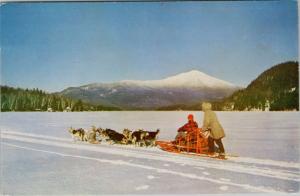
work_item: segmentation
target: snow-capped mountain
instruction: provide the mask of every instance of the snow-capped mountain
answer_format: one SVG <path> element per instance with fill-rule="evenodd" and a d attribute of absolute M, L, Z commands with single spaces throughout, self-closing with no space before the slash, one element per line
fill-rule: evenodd
<path fill-rule="evenodd" d="M 220 88 L 224 88 L 233 87 L 234 85 L 230 83 L 213 77 L 201 72 L 196 70 L 194 70 L 187 72 L 183 73 L 160 80 L 139 81 L 137 80 L 127 80 L 121 81 L 121 83 L 132 84 L 143 86 L 154 87 L 185 87 L 183 88 L 192 87 L 201 87 Z"/>
<path fill-rule="evenodd" d="M 127 109 L 154 109 L 158 107 L 176 104 L 189 104 L 202 101 L 203 100 L 213 100 L 220 99 L 233 93 L 238 87 L 228 82 L 218 79 L 196 70 L 193 70 L 188 72 L 183 73 L 160 80 L 148 80 L 144 81 L 136 80 L 126 80 L 110 83 L 95 83 L 77 87 L 71 87 L 62 91 L 61 94 L 74 98 L 81 99 L 87 102 L 99 104 L 104 104 L 116 106 Z"/>

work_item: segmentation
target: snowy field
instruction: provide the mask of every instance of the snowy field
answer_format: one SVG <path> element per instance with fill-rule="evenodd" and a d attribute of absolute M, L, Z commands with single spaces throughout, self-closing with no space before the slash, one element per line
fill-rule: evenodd
<path fill-rule="evenodd" d="M 154 130 L 160 128 L 161 132 L 159 136 L 159 140 L 170 140 L 175 137 L 177 128 L 185 123 L 188 112 L 94 112 L 72 113 L 24 113 L 0 113 L 1 117 L 0 125 L 1 135 L 1 189 L 0 193 L 12 195 L 21 194 L 76 194 L 80 195 L 93 194 L 176 194 L 241 193 L 294 193 L 299 192 L 300 178 L 299 144 L 300 140 L 300 112 L 217 112 L 219 119 L 225 129 L 226 137 L 223 141 L 227 153 L 240 156 L 232 157 L 225 161 L 202 157 L 195 157 L 164 152 L 155 147 L 151 148 L 102 144 L 94 145 L 80 142 L 74 143 L 67 131 L 70 126 L 88 128 L 92 125 L 104 128 L 110 128 L 120 131 L 124 128 Z M 202 112 L 192 112 L 195 116 L 196 121 L 201 125 L 203 116 Z"/>

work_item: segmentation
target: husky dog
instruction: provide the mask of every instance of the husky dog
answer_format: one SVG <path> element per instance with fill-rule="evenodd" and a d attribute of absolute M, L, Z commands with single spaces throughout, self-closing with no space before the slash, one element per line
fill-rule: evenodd
<path fill-rule="evenodd" d="M 102 140 L 109 141 L 110 140 L 107 133 L 106 129 L 98 128 L 96 130 L 99 134 L 99 135 Z"/>
<path fill-rule="evenodd" d="M 132 134 L 132 143 L 135 145 L 141 146 L 145 146 L 146 144 L 144 138 L 148 136 L 150 134 L 142 129 L 137 130 L 139 131 L 134 131 Z"/>
<path fill-rule="evenodd" d="M 148 137 L 147 135 L 144 139 L 148 147 L 149 146 L 155 146 L 155 143 L 157 139 L 158 135 L 160 131 L 158 128 L 157 130 L 152 132 L 150 131 L 146 132 L 148 133 Z"/>
<path fill-rule="evenodd" d="M 85 130 L 81 128 L 77 129 L 75 129 L 71 127 L 69 128 L 69 132 L 72 136 L 74 142 L 78 140 L 81 141 L 87 141 L 87 136 Z"/>
<path fill-rule="evenodd" d="M 115 130 L 107 129 L 98 128 L 97 130 L 101 138 L 106 139 L 108 141 L 109 140 L 108 133 L 109 132 L 113 131 Z"/>
<path fill-rule="evenodd" d="M 92 126 L 92 129 L 87 132 L 86 133 L 86 137 L 88 142 L 92 144 L 98 144 L 99 142 L 97 139 L 97 135 L 98 129 L 94 126 Z"/>
<path fill-rule="evenodd" d="M 124 129 L 123 131 L 123 135 L 125 136 L 127 140 L 127 144 L 131 144 L 132 142 L 132 131 L 128 129 Z"/>
<path fill-rule="evenodd" d="M 101 136 L 104 137 L 108 138 L 108 142 L 109 140 L 111 144 L 117 143 L 120 144 L 127 144 L 127 140 L 125 136 L 122 134 L 121 134 L 114 130 L 110 129 L 106 129 L 101 131 Z"/>

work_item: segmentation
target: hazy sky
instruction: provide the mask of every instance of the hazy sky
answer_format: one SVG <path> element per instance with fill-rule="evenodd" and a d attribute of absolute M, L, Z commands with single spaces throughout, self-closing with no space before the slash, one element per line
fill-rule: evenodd
<path fill-rule="evenodd" d="M 70 86 L 76 86 L 96 82 L 108 82 L 128 79 L 147 80 L 158 79 L 195 69 L 238 85 L 246 86 L 262 72 L 274 65 L 285 61 L 298 59 L 298 47 L 297 6 L 296 1 L 236 2 L 177 2 L 155 3 L 9 3 L 1 6 L 1 56 L 2 60 L 1 83 L 6 85 L 32 88 L 36 87 L 50 91 L 58 91 Z"/>

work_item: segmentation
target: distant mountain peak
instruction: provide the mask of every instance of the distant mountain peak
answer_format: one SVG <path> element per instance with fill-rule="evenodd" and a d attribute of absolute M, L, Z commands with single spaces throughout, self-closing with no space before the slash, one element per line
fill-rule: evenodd
<path fill-rule="evenodd" d="M 116 106 L 122 108 L 154 108 L 168 105 L 185 103 L 185 104 L 198 102 L 202 100 L 217 100 L 229 95 L 238 89 L 238 87 L 228 82 L 215 78 L 197 70 L 191 70 L 186 72 L 175 75 L 158 80 L 123 80 L 118 82 L 106 83 L 95 83 L 78 87 L 79 88 L 66 89 L 62 94 L 75 98 L 84 100 L 93 103 Z"/>
<path fill-rule="evenodd" d="M 187 71 L 180 74 L 189 74 L 193 75 L 194 74 L 204 74 L 204 73 L 198 70 L 194 69 L 189 71 Z"/>
<path fill-rule="evenodd" d="M 193 70 L 188 71 L 181 73 L 184 74 L 202 74 L 204 73 L 198 70 L 193 69 Z"/>
<path fill-rule="evenodd" d="M 169 77 L 162 80 L 165 83 L 169 83 L 170 85 L 177 86 L 175 85 L 190 87 L 200 87 L 219 88 L 231 88 L 236 86 L 226 81 L 221 80 L 206 74 L 200 71 L 196 70 L 192 70 L 190 71 L 178 74 L 174 76 Z"/>
<path fill-rule="evenodd" d="M 159 80 L 144 80 L 146 81 L 138 80 L 124 80 L 120 81 L 120 83 L 128 85 L 135 85 L 151 87 L 160 87 L 158 88 L 165 87 L 192 87 L 207 88 L 205 87 L 212 88 L 235 88 L 236 86 L 226 81 L 221 80 L 213 77 L 202 72 L 197 70 L 193 70 L 181 73 L 180 73 L 176 75 L 172 76 Z"/>
<path fill-rule="evenodd" d="M 212 77 L 200 71 L 196 70 L 192 70 L 190 71 L 189 71 L 177 74 L 176 75 L 165 78 L 165 79 L 172 78 L 186 78 L 187 80 L 190 79 L 197 77 L 196 78 L 206 79 L 202 77 Z"/>

